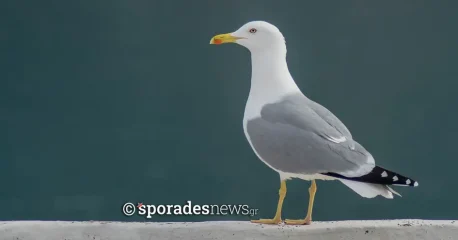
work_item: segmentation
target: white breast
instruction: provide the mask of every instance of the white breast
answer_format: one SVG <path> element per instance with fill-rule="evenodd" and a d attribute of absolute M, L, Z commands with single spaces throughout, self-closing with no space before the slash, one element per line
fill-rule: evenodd
<path fill-rule="evenodd" d="M 247 130 L 247 122 L 250 120 L 261 116 L 261 111 L 264 105 L 277 102 L 286 96 L 300 91 L 289 72 L 286 62 L 285 56 L 285 52 L 279 51 L 263 51 L 265 52 L 253 53 L 252 51 L 252 74 L 250 91 L 245 108 L 243 123 L 243 127 L 245 135 L 251 147 L 260 160 L 277 172 L 279 172 L 264 161 L 254 148 Z"/>

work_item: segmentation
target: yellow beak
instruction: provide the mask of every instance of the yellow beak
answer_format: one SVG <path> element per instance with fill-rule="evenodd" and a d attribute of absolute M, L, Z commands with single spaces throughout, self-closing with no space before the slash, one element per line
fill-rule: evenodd
<path fill-rule="evenodd" d="M 218 44 L 229 43 L 233 43 L 237 41 L 235 40 L 242 39 L 241 37 L 237 37 L 233 36 L 229 33 L 225 34 L 220 34 L 215 36 L 210 40 L 210 44 Z"/>

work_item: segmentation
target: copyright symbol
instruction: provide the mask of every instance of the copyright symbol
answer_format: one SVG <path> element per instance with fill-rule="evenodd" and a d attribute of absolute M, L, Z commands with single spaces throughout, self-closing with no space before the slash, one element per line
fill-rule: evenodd
<path fill-rule="evenodd" d="M 135 212 L 135 205 L 129 202 L 124 204 L 122 210 L 124 215 L 128 216 L 132 216 Z"/>

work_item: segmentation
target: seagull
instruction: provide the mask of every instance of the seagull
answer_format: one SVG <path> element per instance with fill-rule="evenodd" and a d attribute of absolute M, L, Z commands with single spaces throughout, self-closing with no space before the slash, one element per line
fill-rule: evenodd
<path fill-rule="evenodd" d="M 316 180 L 338 180 L 361 196 L 367 198 L 373 198 L 379 195 L 389 199 L 393 199 L 393 194 L 400 195 L 392 189 L 390 185 L 418 187 L 417 181 L 376 165 L 373 157 L 362 145 L 355 141 L 346 126 L 332 113 L 325 107 L 305 96 L 295 82 L 289 71 L 286 59 L 287 48 L 284 36 L 276 26 L 264 21 L 253 21 L 245 24 L 234 32 L 217 35 L 210 39 L 210 44 L 236 43 L 250 50 L 252 67 L 251 78 L 251 85 L 243 119 L 243 130 L 250 145 L 257 157 L 270 168 L 279 173 L 280 181 L 279 197 L 275 216 L 271 219 L 252 220 L 253 223 L 272 224 L 278 224 L 282 222 L 281 213 L 283 202 L 287 192 L 286 181 L 295 178 L 310 181 L 308 210 L 305 218 L 297 220 L 284 219 L 285 224 L 298 225 L 306 225 L 311 224 L 314 199 L 317 189 Z"/>

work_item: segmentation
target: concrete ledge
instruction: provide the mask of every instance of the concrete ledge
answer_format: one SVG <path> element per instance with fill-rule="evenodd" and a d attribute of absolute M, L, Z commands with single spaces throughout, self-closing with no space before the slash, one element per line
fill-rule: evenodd
<path fill-rule="evenodd" d="M 152 240 L 175 239 L 197 240 L 212 239 L 230 240 L 257 239 L 275 240 L 280 239 L 299 240 L 328 240 L 337 239 L 341 240 L 350 239 L 370 239 L 379 240 L 395 239 L 399 240 L 410 239 L 423 239 L 427 240 L 444 239 L 458 239 L 458 221 L 448 220 L 435 221 L 421 220 L 386 220 L 382 221 L 352 221 L 330 222 L 316 222 L 308 226 L 270 225 L 260 225 L 247 222 L 226 221 L 214 222 L 189 222 L 167 223 L 148 222 L 144 223 L 132 222 L 73 222 L 51 221 L 16 221 L 0 222 L 0 239 L 29 240 L 128 240 Z"/>

